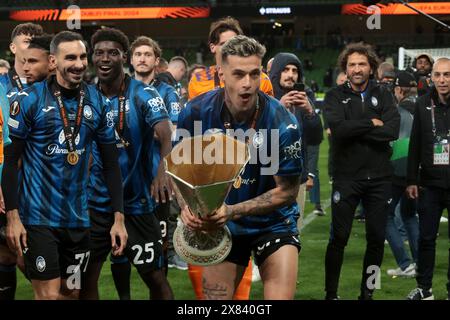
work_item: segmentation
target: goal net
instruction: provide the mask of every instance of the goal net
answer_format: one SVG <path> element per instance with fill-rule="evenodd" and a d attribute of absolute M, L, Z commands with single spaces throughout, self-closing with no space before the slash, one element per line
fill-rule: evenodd
<path fill-rule="evenodd" d="M 430 54 L 433 58 L 435 60 L 442 57 L 446 57 L 450 58 L 450 48 L 441 48 L 419 49 L 407 49 L 403 47 L 399 47 L 398 64 L 398 70 L 404 70 L 409 67 L 413 67 L 414 58 L 419 54 L 426 53 Z"/>

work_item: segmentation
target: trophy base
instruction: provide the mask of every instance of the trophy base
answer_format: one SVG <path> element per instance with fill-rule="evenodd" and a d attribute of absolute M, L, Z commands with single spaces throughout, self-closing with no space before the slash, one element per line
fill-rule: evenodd
<path fill-rule="evenodd" d="M 226 226 L 223 228 L 213 232 L 193 231 L 181 224 L 174 230 L 173 242 L 175 250 L 180 257 L 189 264 L 201 266 L 205 266 L 217 264 L 223 261 L 228 255 L 231 250 L 232 244 L 231 233 Z"/>

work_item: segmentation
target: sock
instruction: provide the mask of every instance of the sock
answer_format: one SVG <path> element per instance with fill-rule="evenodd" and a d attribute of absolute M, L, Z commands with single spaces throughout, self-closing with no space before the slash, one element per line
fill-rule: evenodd
<path fill-rule="evenodd" d="M 249 263 L 245 270 L 244 274 L 234 294 L 233 299 L 236 300 L 249 300 L 250 290 L 251 290 L 252 278 L 252 262 L 253 261 L 249 260 Z"/>
<path fill-rule="evenodd" d="M 120 300 L 130 300 L 131 298 L 130 282 L 131 270 L 131 265 L 129 261 L 117 263 L 111 263 L 111 270 L 115 286 L 119 296 Z"/>
<path fill-rule="evenodd" d="M 15 295 L 17 283 L 16 270 L 16 264 L 10 265 L 4 265 L 0 264 L 0 300 L 15 300 Z"/>
<path fill-rule="evenodd" d="M 204 300 L 203 290 L 202 281 L 203 268 L 204 267 L 191 265 L 189 263 L 188 268 L 188 273 L 195 293 L 197 300 Z"/>

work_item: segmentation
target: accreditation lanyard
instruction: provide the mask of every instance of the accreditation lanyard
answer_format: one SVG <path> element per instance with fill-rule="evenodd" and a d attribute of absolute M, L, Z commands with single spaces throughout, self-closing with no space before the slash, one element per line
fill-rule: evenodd
<path fill-rule="evenodd" d="M 259 97 L 257 95 L 256 100 L 256 110 L 251 123 L 250 129 L 255 129 L 256 127 L 256 126 L 260 111 L 259 101 Z M 232 127 L 231 122 L 225 120 L 223 124 L 225 129 L 232 129 Z M 227 112 L 229 113 L 228 109 Z"/>
<path fill-rule="evenodd" d="M 75 165 L 78 161 L 78 155 L 76 151 L 76 145 L 75 141 L 78 134 L 80 130 L 82 124 L 83 114 L 83 103 L 85 95 L 84 91 L 81 89 L 78 98 L 78 103 L 75 122 L 75 126 L 72 132 L 66 109 L 63 102 L 60 89 L 56 89 L 54 92 L 54 95 L 57 101 L 60 113 L 61 118 L 63 122 L 63 130 L 66 144 L 68 151 L 67 161 L 72 165 Z"/>
<path fill-rule="evenodd" d="M 433 136 L 435 139 L 436 141 L 437 135 L 436 123 L 435 118 L 435 104 L 433 99 L 431 99 L 432 104 L 431 107 L 431 114 L 432 130 Z"/>
<path fill-rule="evenodd" d="M 432 131 L 434 139 L 433 150 L 433 165 L 450 165 L 450 148 L 448 141 L 448 137 L 443 138 L 443 137 L 437 135 L 437 132 L 435 116 L 435 104 L 432 98 L 431 100 L 432 102 L 431 109 L 431 113 Z"/>
<path fill-rule="evenodd" d="M 118 114 L 119 120 L 115 127 L 115 128 L 120 140 L 124 147 L 128 147 L 130 144 L 124 137 L 125 120 L 126 104 L 126 100 L 125 93 L 127 89 L 127 77 L 125 77 L 122 83 L 120 88 L 120 92 L 118 96 L 118 109 L 119 107 Z M 97 86 L 99 91 L 103 93 L 104 96 L 106 96 L 103 91 L 99 82 Z"/>

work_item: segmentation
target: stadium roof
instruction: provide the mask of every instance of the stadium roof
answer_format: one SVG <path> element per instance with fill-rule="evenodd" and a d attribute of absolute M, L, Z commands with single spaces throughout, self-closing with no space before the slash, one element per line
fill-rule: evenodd
<path fill-rule="evenodd" d="M 283 0 L 279 1 L 267 0 L 183 0 L 161 0 L 157 1 L 141 0 L 38 0 L 2 0 L 0 3 L 0 10 L 37 9 L 56 9 L 65 8 L 70 5 L 76 5 L 87 8 L 103 7 L 104 8 L 108 7 L 157 6 L 201 6 L 208 5 L 213 7 L 246 6 L 255 6 L 266 5 L 274 6 L 297 5 L 331 5 L 344 4 L 361 3 L 364 1 L 356 0 Z M 409 0 L 409 2 L 421 2 L 418 0 Z M 435 0 L 431 2 L 442 2 L 446 0 L 437 1 Z M 382 4 L 390 1 L 381 1 Z"/>

